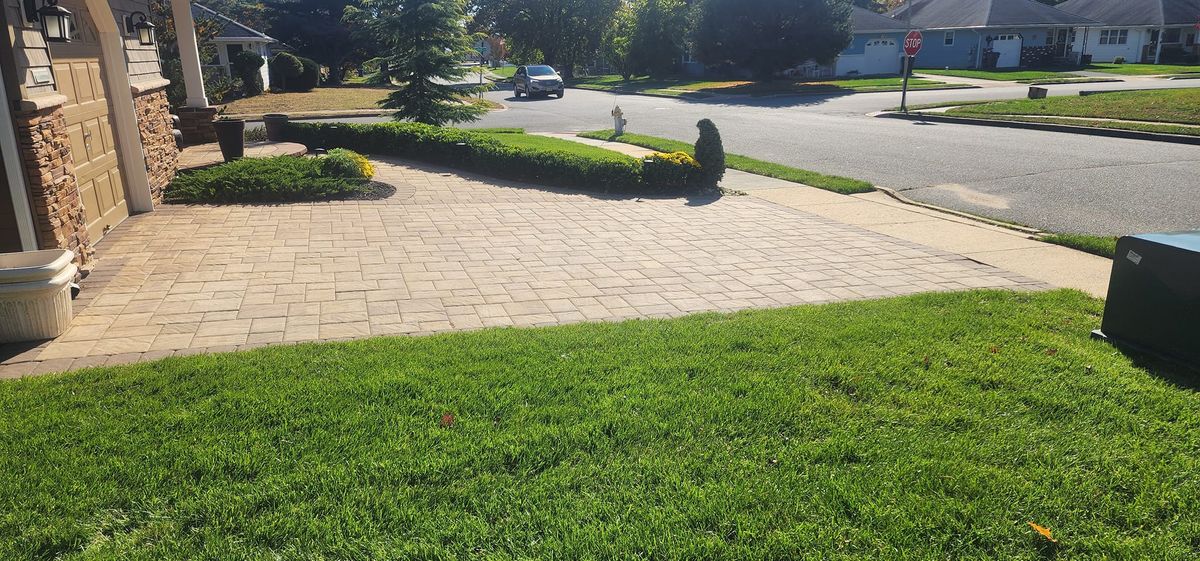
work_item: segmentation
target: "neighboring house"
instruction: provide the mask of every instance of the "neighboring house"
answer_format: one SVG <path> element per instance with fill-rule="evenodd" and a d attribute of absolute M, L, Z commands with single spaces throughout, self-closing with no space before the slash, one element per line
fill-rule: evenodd
<path fill-rule="evenodd" d="M 70 12 L 70 25 L 59 26 L 53 3 L 2 0 L 5 30 L 0 45 L 0 147 L 2 158 L 0 181 L 0 251 L 25 251 L 41 249 L 69 249 L 75 253 L 77 263 L 87 269 L 93 260 L 94 245 L 131 213 L 151 211 L 161 201 L 164 188 L 175 176 L 178 159 L 165 87 L 170 83 L 162 77 L 156 37 L 136 27 L 150 11 L 149 0 L 61 0 L 57 6 Z M 170 0 L 173 17 L 183 31 L 178 36 L 188 107 L 178 109 L 184 128 L 197 131 L 197 142 L 215 140 L 211 123 L 217 109 L 209 106 L 204 90 L 189 0 Z M 59 29 L 70 30 L 69 37 L 57 33 Z"/>
<path fill-rule="evenodd" d="M 192 15 L 197 20 L 215 20 L 219 26 L 219 32 L 211 40 L 216 46 L 216 58 L 208 61 L 204 66 L 220 68 L 226 75 L 234 76 L 231 64 L 233 56 L 245 50 L 257 54 L 267 61 L 271 55 L 271 46 L 278 41 L 256 30 L 250 28 L 226 16 L 199 4 L 192 4 Z M 268 67 L 265 63 L 260 70 L 265 90 L 270 88 Z"/>
<path fill-rule="evenodd" d="M 907 23 L 855 6 L 852 8 L 853 42 L 839 56 L 835 64 L 835 75 L 842 76 L 900 74 L 902 70 L 902 42 L 909 29 Z"/>
<path fill-rule="evenodd" d="M 1099 25 L 1094 20 L 1057 9 L 1033 0 L 911 0 L 904 6 L 892 11 L 889 16 L 923 31 L 925 43 L 914 65 L 919 68 L 1011 68 L 1069 61 L 1077 57 L 1072 51 L 1073 36 L 1078 28 Z M 1114 2 L 1124 2 L 1128 0 L 1110 0 Z"/>
<path fill-rule="evenodd" d="M 1075 50 L 1092 55 L 1094 62 L 1111 62 L 1119 56 L 1128 62 L 1159 63 L 1197 62 L 1200 54 L 1197 25 L 1200 25 L 1200 0 L 1069 0 L 1057 7 L 1063 11 L 1101 22 L 1100 26 L 1091 27 L 1077 36 Z"/>

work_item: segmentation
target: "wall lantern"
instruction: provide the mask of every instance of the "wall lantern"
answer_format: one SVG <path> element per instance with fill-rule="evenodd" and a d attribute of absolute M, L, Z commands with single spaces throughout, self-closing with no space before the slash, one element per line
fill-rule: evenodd
<path fill-rule="evenodd" d="M 139 11 L 131 14 L 126 18 L 126 27 L 127 33 L 136 34 L 140 44 L 144 46 L 150 46 L 155 44 L 155 32 L 156 26 L 147 20 L 147 16 L 143 13 Z M 135 17 L 137 20 L 135 24 Z"/>
<path fill-rule="evenodd" d="M 36 9 L 34 0 L 25 0 L 25 7 L 26 17 L 29 22 L 41 22 L 42 34 L 47 42 L 70 42 L 71 23 L 72 13 L 58 5 L 58 0 L 43 0 L 43 8 Z"/>

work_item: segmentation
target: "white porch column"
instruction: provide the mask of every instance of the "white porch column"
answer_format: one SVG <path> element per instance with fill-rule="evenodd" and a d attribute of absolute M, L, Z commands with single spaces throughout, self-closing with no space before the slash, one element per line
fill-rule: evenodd
<path fill-rule="evenodd" d="M 1160 64 L 1161 55 L 1163 43 L 1164 38 L 1166 29 L 1164 28 L 1160 28 L 1156 47 L 1156 51 L 1155 55 L 1154 64 Z"/>
<path fill-rule="evenodd" d="M 204 87 L 194 20 L 192 16 L 190 0 L 171 0 L 171 5 L 186 90 L 186 103 L 188 107 L 209 107 Z"/>
<path fill-rule="evenodd" d="M 4 163 L 5 178 L 12 201 L 12 206 L 22 250 L 31 251 L 38 249 L 36 229 L 29 201 L 26 183 L 20 169 L 21 160 L 18 151 L 17 139 L 14 132 L 9 100 L 5 87 L 5 79 L 0 68 L 0 150 Z"/>

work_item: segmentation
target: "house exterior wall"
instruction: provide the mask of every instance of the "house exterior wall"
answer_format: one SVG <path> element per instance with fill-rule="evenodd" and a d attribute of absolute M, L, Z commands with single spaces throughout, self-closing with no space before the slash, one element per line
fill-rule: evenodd
<path fill-rule="evenodd" d="M 90 266 L 94 250 L 86 226 L 86 215 L 77 182 L 63 107 L 68 99 L 59 93 L 51 53 L 37 25 L 25 22 L 21 0 L 0 0 L 7 22 L 0 58 L 13 111 L 13 129 L 18 141 L 19 163 L 29 196 L 38 246 L 43 249 L 59 248 L 73 250 L 82 269 Z M 108 0 L 108 10 L 80 10 L 101 22 L 101 18 L 112 18 L 120 35 L 120 49 L 108 53 L 124 53 L 124 68 L 105 66 L 104 84 L 110 95 L 125 87 L 133 95 L 136 123 L 115 120 L 130 115 L 110 108 L 110 115 L 115 124 L 137 132 L 137 139 L 120 145 L 142 150 L 141 158 L 125 149 L 127 156 L 145 164 L 153 201 L 160 201 L 162 190 L 173 177 L 178 157 L 170 129 L 170 118 L 164 92 L 168 82 L 162 78 L 157 46 L 144 46 L 126 32 L 125 18 L 134 11 L 150 12 L 147 0 Z M 125 187 L 128 197 L 130 160 L 125 159 Z M 101 61 L 106 66 L 111 55 Z M 110 96 L 110 103 L 120 102 Z"/>
<path fill-rule="evenodd" d="M 1087 30 L 1086 35 L 1081 29 L 1077 34 L 1073 49 L 1079 52 L 1093 55 L 1093 62 L 1111 62 L 1118 57 L 1123 57 L 1128 63 L 1137 63 L 1141 61 L 1143 49 L 1150 39 L 1151 29 L 1145 28 L 1115 27 L 1094 27 Z M 1106 30 L 1110 31 L 1129 30 L 1126 44 L 1111 44 L 1101 45 L 1101 32 Z"/>
<path fill-rule="evenodd" d="M 164 189 L 174 178 L 178 166 L 179 154 L 172 131 L 172 124 L 169 111 L 169 104 L 164 87 L 135 95 L 134 104 L 152 198 L 155 205 L 161 203 Z"/>
<path fill-rule="evenodd" d="M 914 64 L 915 68 L 973 68 L 977 66 L 981 35 L 979 31 L 966 29 L 954 30 L 926 30 L 922 32 L 924 41 L 921 51 L 917 56 Z M 945 36 L 947 32 L 953 33 L 953 44 L 945 45 Z"/>

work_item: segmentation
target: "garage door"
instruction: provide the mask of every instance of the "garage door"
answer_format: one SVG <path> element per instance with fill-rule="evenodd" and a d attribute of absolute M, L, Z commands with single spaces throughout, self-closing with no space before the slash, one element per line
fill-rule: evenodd
<path fill-rule="evenodd" d="M 893 74 L 899 74 L 901 70 L 898 42 L 892 39 L 875 39 L 868 42 L 865 47 L 864 65 L 862 73 L 868 75 Z"/>
<path fill-rule="evenodd" d="M 993 50 L 1000 54 L 997 64 L 997 68 L 1012 68 L 1020 66 L 1020 57 L 1022 45 L 1022 40 L 1019 35 L 1011 34 L 997 36 L 993 41 L 992 46 Z"/>
<path fill-rule="evenodd" d="M 54 71 L 60 93 L 68 98 L 64 111 L 80 195 L 85 210 L 88 232 L 93 242 L 98 240 L 113 227 L 129 216 L 123 180 L 120 172 L 108 98 L 102 78 L 100 45 L 88 13 L 82 2 L 71 2 L 64 0 L 61 4 L 74 13 L 75 28 L 71 43 L 51 45 Z"/>

